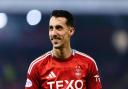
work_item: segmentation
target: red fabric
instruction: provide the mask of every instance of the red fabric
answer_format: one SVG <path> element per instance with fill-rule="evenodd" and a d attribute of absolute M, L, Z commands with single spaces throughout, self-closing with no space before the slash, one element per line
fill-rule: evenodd
<path fill-rule="evenodd" d="M 74 51 L 74 54 L 70 57 L 66 59 L 60 59 L 53 57 L 51 52 L 49 52 L 33 61 L 30 65 L 28 70 L 27 79 L 29 81 L 27 81 L 25 89 L 101 89 L 101 84 L 98 71 L 97 68 L 97 66 L 95 62 L 92 58 L 85 54 L 81 53 L 77 51 Z"/>

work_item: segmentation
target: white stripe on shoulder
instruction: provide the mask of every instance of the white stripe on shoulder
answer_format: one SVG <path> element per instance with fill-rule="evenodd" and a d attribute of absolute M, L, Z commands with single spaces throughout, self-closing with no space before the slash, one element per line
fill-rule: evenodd
<path fill-rule="evenodd" d="M 96 68 L 98 72 L 98 68 L 96 63 L 94 59 L 88 55 L 84 53 L 80 52 L 76 50 L 75 49 L 75 53 L 77 53 L 88 58 L 93 61 L 96 67 Z"/>
<path fill-rule="evenodd" d="M 48 56 L 51 55 L 51 51 L 48 52 L 39 57 L 33 61 L 31 63 L 28 69 L 28 74 L 30 74 L 32 69 L 35 64 L 44 59 Z"/>

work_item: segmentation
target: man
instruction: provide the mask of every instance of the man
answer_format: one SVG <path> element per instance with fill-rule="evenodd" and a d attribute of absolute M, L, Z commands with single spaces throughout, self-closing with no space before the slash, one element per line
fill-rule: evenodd
<path fill-rule="evenodd" d="M 48 52 L 36 59 L 30 64 L 27 75 L 27 79 L 25 87 L 25 89 L 101 89 L 100 77 L 99 76 L 98 69 L 96 63 L 92 58 L 85 54 L 75 50 L 71 48 L 70 41 L 71 37 L 74 33 L 75 31 L 73 21 L 73 17 L 68 11 L 62 10 L 54 10 L 52 13 L 52 15 L 49 22 L 49 37 L 53 46 L 52 50 Z"/>

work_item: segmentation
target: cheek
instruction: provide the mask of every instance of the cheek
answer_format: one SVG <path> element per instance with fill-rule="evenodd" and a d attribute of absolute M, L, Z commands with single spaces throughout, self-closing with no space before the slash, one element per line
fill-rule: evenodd
<path fill-rule="evenodd" d="M 49 36 L 53 35 L 52 34 L 52 31 L 49 31 Z"/>
<path fill-rule="evenodd" d="M 51 38 L 51 33 L 49 33 L 49 38 Z"/>
<path fill-rule="evenodd" d="M 65 34 L 66 38 L 70 38 L 71 34 L 68 32 L 66 33 Z"/>
<path fill-rule="evenodd" d="M 50 38 L 50 34 L 49 32 L 49 36 Z"/>
<path fill-rule="evenodd" d="M 63 36 L 64 39 L 68 40 L 70 37 L 71 36 L 67 33 L 66 32 Z"/>

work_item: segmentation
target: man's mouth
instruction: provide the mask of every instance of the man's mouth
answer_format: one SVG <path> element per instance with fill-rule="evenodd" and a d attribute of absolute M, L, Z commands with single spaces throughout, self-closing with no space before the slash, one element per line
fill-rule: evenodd
<path fill-rule="evenodd" d="M 61 40 L 61 38 L 51 38 L 51 40 Z"/>

